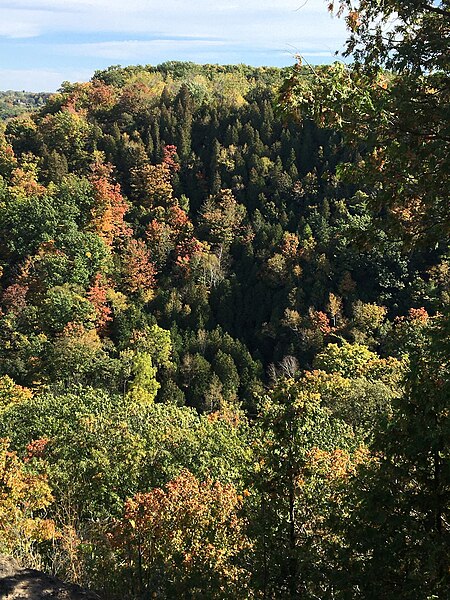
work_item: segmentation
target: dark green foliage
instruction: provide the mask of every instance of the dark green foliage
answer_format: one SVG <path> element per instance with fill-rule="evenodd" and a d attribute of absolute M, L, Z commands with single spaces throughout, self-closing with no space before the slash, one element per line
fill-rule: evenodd
<path fill-rule="evenodd" d="M 400 597 L 405 599 L 426 598 L 445 598 L 450 591 L 450 580 L 448 572 L 450 537 L 448 530 L 450 486 L 449 449 L 450 434 L 448 408 L 449 363 L 448 322 L 447 318 L 435 324 L 422 345 L 414 351 L 406 386 L 406 394 L 394 402 L 394 417 L 376 436 L 374 448 L 380 458 L 360 472 L 358 479 L 354 482 L 352 502 L 355 509 L 346 525 L 349 544 L 349 558 L 347 582 L 354 598 Z"/>
<path fill-rule="evenodd" d="M 246 580 L 248 587 L 196 589 L 191 581 L 185 598 L 256 599 L 445 598 L 447 590 L 448 500 L 448 371 L 447 324 L 435 327 L 450 298 L 449 256 L 443 239 L 427 247 L 407 241 L 383 203 L 381 179 L 351 177 L 351 169 L 370 163 L 373 139 L 349 138 L 307 118 L 296 120 L 274 108 L 286 70 L 171 62 L 156 66 L 109 67 L 84 84 L 64 83 L 59 93 L 31 115 L 7 121 L 0 135 L 0 437 L 8 437 L 29 471 L 47 475 L 55 499 L 45 515 L 57 525 L 56 538 L 31 542 L 26 559 L 36 551 L 53 570 L 98 588 L 110 600 L 153 594 L 165 599 L 172 584 L 161 581 L 171 560 L 180 573 L 206 573 L 204 580 Z M 209 502 L 233 502 L 230 520 L 210 522 L 209 508 L 176 496 L 180 480 L 212 493 Z M 213 547 L 222 534 L 197 541 L 195 554 L 182 550 L 188 532 L 221 531 L 240 531 L 232 550 Z M 126 512 L 134 503 L 145 511 L 151 499 L 149 514 L 164 518 L 164 535 L 156 522 L 140 524 Z M 153 560 L 153 542 L 161 554 L 154 579 L 144 582 L 142 560 Z M 158 502 L 170 489 L 175 495 L 174 514 L 158 515 Z M 312 79 L 309 69 L 295 68 L 295 94 Z M 199 523 L 193 530 L 173 523 Z"/>

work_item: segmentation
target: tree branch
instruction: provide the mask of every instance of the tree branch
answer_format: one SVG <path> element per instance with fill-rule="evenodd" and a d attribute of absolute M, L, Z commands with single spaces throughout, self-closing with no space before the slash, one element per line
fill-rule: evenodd
<path fill-rule="evenodd" d="M 450 18 L 450 11 L 431 5 L 424 3 L 423 2 L 420 6 L 424 11 L 428 11 L 445 17 Z"/>

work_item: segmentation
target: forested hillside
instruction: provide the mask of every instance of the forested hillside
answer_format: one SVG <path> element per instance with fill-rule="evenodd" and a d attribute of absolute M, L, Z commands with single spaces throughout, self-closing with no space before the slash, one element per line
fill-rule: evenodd
<path fill-rule="evenodd" d="M 15 117 L 21 114 L 35 110 L 42 107 L 50 95 L 47 93 L 35 93 L 22 91 L 20 92 L 8 90 L 10 91 L 0 91 L 0 120 L 5 120 L 12 117 Z"/>
<path fill-rule="evenodd" d="M 435 469 L 448 469 L 428 451 L 427 443 L 436 434 L 442 446 L 444 409 L 419 404 L 423 396 L 440 399 L 433 374 L 439 371 L 447 390 L 448 359 L 440 317 L 450 297 L 449 241 L 442 233 L 426 244 L 410 204 L 400 214 L 397 206 L 375 201 L 379 182 L 360 175 L 373 159 L 374 139 L 347 135 L 336 119 L 319 118 L 315 107 L 333 92 L 310 87 L 311 70 L 206 65 L 172 62 L 153 67 L 113 67 L 95 73 L 90 83 L 66 84 L 36 112 L 5 121 L 0 134 L 0 438 L 0 549 L 112 598 L 443 598 L 448 590 L 446 496 Z M 331 87 L 341 66 L 320 71 Z M 383 551 L 386 527 L 392 540 L 390 556 Z M 391 75 L 383 75 L 382 90 L 391 86 Z"/>
<path fill-rule="evenodd" d="M 425 251 L 419 247 L 405 252 L 403 241 L 386 232 L 386 218 L 369 210 L 367 190 L 343 183 L 337 175 L 343 162 L 356 160 L 359 151 L 346 148 L 336 133 L 319 129 L 311 122 L 284 122 L 274 111 L 275 94 L 283 76 L 280 71 L 243 68 L 204 68 L 177 63 L 156 68 L 111 69 L 96 75 L 91 83 L 70 85 L 35 116 L 11 121 L 6 126 L 2 151 L 3 194 L 2 215 L 3 302 L 5 330 L 5 372 L 21 385 L 62 387 L 88 385 L 115 393 L 124 391 L 121 354 L 139 346 L 148 353 L 156 330 L 163 337 L 172 366 L 158 365 L 158 399 L 211 412 L 225 403 L 241 404 L 254 415 L 256 395 L 268 381 L 268 367 L 292 355 L 301 369 L 313 368 L 315 357 L 328 343 L 342 339 L 363 344 L 385 357 L 394 356 L 400 360 L 407 350 L 408 340 L 397 341 L 408 325 L 435 312 L 447 290 L 445 247 Z M 86 356 L 71 356 L 77 341 L 86 348 Z"/>

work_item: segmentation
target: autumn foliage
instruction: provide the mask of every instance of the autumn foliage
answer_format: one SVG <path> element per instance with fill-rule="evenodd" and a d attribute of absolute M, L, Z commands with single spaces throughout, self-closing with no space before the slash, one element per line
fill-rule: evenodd
<path fill-rule="evenodd" d="M 7 553 L 14 551 L 17 545 L 26 545 L 30 546 L 34 543 L 52 539 L 56 534 L 55 526 L 52 520 L 46 519 L 44 510 L 50 505 L 53 499 L 46 476 L 35 473 L 21 461 L 16 452 L 9 450 L 9 439 L 0 439 L 0 550 Z"/>
<path fill-rule="evenodd" d="M 154 288 L 156 272 L 154 265 L 152 264 L 150 254 L 144 242 L 141 240 L 131 239 L 125 252 L 124 269 L 124 280 L 126 288 L 132 293 L 142 292 L 144 294 L 148 293 Z"/>
<path fill-rule="evenodd" d="M 112 539 L 112 544 L 123 552 L 131 569 L 136 569 L 138 578 L 146 582 L 149 590 L 164 590 L 170 595 L 184 594 L 188 591 L 192 598 L 203 598 L 203 590 L 207 589 L 210 598 L 246 598 L 248 574 L 236 561 L 240 554 L 250 546 L 245 534 L 244 523 L 239 514 L 242 500 L 233 486 L 207 480 L 202 482 L 186 469 L 163 488 L 156 488 L 147 493 L 139 493 L 125 503 L 123 520 L 117 527 Z"/>
<path fill-rule="evenodd" d="M 416 65 L 417 52 L 434 50 L 423 37 L 399 61 L 413 68 L 409 75 L 394 73 L 396 45 L 408 44 L 425 24 L 437 44 L 444 27 L 433 28 L 443 2 L 339 0 L 354 42 L 380 32 L 369 49 L 359 48 L 359 58 L 368 59 L 390 40 L 394 43 L 380 69 L 339 63 L 326 67 L 297 64 L 292 70 L 170 62 L 155 66 L 114 66 L 95 73 L 90 83 L 68 83 L 29 114 L 10 119 L 4 103 L 21 95 L 0 94 L 0 165 L 0 440 L 0 550 L 97 591 L 103 599 L 344 600 L 448 598 L 448 483 L 450 294 L 449 219 L 445 172 L 446 75 Z M 393 30 L 382 36 L 377 15 L 381 5 L 397 14 Z M 411 14 L 407 28 L 397 37 L 395 27 Z"/>
<path fill-rule="evenodd" d="M 124 217 L 130 207 L 123 197 L 120 190 L 120 186 L 111 182 L 111 175 L 112 165 L 94 164 L 93 171 L 91 179 L 94 191 L 94 204 L 91 210 L 93 230 L 109 245 L 122 242 L 131 235 L 132 231 L 129 225 L 125 222 Z"/>

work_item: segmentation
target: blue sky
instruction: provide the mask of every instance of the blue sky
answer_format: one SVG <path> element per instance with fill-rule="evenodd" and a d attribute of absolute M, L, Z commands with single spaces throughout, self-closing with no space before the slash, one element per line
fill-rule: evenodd
<path fill-rule="evenodd" d="M 334 61 L 334 51 L 341 49 L 346 36 L 343 22 L 328 15 L 325 0 L 176 0 L 0 0 L 0 89 L 23 89 L 31 91 L 55 91 L 63 80 L 80 81 L 89 79 L 95 70 L 114 64 L 156 64 L 169 60 L 187 60 L 202 63 L 242 63 L 281 66 L 292 64 L 294 53 L 300 53 L 309 62 L 316 64 Z"/>

